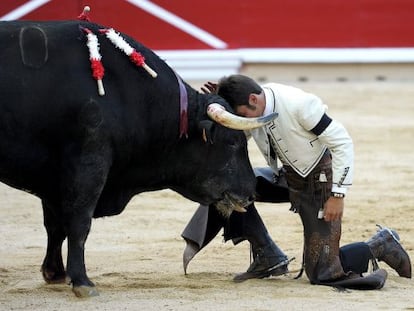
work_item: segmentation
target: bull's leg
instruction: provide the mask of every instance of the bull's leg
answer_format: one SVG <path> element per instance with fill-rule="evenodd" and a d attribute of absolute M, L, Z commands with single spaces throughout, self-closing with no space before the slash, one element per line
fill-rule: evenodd
<path fill-rule="evenodd" d="M 72 284 L 75 295 L 79 297 L 86 297 L 99 295 L 95 287 L 86 274 L 84 255 L 84 246 L 89 233 L 93 214 L 105 183 L 109 169 L 110 159 L 104 149 L 101 146 L 98 150 L 94 149 L 88 149 L 89 152 L 84 152 L 80 157 L 73 157 L 63 165 L 65 169 L 62 175 L 62 201 L 63 213 L 68 242 L 67 274 Z M 83 146 L 84 150 L 90 146 Z"/>
<path fill-rule="evenodd" d="M 103 117 L 100 105 L 91 99 L 81 107 L 77 120 L 76 129 L 73 133 L 74 137 L 62 148 L 62 155 L 60 183 L 62 211 L 68 244 L 67 275 L 72 284 L 74 293 L 80 297 L 86 297 L 99 295 L 94 285 L 87 276 L 84 257 L 84 249 L 86 240 L 89 233 L 93 215 L 105 184 L 112 158 L 110 148 L 107 143 L 107 133 L 103 126 Z"/>
<path fill-rule="evenodd" d="M 82 213 L 84 215 L 73 215 L 68 226 L 68 249 L 67 268 L 67 272 L 73 287 L 73 291 L 77 297 L 82 297 L 97 296 L 98 292 L 95 287 L 94 283 L 87 277 L 84 256 L 84 247 L 91 225 L 91 217 Z"/>
<path fill-rule="evenodd" d="M 63 263 L 61 250 L 63 242 L 66 236 L 62 222 L 61 217 L 58 216 L 60 210 L 55 206 L 49 204 L 43 200 L 42 202 L 44 217 L 44 225 L 46 229 L 48 238 L 47 251 L 42 266 L 41 271 L 46 282 L 49 283 L 61 283 L 65 282 L 66 274 Z"/>

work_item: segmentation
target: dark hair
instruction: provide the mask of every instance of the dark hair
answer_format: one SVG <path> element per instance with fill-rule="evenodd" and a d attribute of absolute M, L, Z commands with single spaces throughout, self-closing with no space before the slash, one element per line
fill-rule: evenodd
<path fill-rule="evenodd" d="M 230 105 L 234 110 L 238 106 L 244 105 L 249 106 L 249 96 L 251 93 L 258 94 L 262 93 L 262 88 L 252 79 L 248 77 L 243 75 L 236 74 L 221 78 L 218 83 L 218 89 L 217 94 L 225 99 Z"/>

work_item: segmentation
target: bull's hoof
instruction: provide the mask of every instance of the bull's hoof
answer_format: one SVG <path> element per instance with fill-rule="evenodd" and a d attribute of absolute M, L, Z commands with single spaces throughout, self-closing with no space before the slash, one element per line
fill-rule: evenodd
<path fill-rule="evenodd" d="M 74 286 L 73 289 L 72 289 L 76 296 L 80 298 L 87 298 L 97 296 L 99 296 L 99 293 L 95 286 L 88 286 L 85 285 L 81 286 Z"/>
<path fill-rule="evenodd" d="M 45 270 L 41 270 L 43 278 L 47 284 L 57 284 L 66 283 L 66 274 L 65 272 L 61 273 L 57 273 L 52 271 Z"/>

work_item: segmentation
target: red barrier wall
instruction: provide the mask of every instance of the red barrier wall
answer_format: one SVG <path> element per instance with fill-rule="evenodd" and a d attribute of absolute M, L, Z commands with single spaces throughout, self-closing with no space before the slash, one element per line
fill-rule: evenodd
<path fill-rule="evenodd" d="M 309 48 L 328 47 L 338 48 L 351 47 L 414 47 L 414 0 L 259 0 L 255 1 L 223 0 L 194 1 L 186 0 L 157 0 L 151 2 L 183 19 L 225 42 L 227 48 L 256 48 L 305 47 Z M 85 4 L 92 7 L 91 16 L 93 21 L 113 27 L 118 30 L 128 33 L 149 47 L 156 50 L 175 49 L 208 49 L 213 47 L 193 34 L 192 36 L 125 0 L 92 0 L 88 1 L 74 0 L 52 0 L 35 10 L 21 17 L 21 19 L 76 19 Z M 0 16 L 4 16 L 15 8 L 30 1 L 16 0 L 2 0 L 0 4 Z"/>

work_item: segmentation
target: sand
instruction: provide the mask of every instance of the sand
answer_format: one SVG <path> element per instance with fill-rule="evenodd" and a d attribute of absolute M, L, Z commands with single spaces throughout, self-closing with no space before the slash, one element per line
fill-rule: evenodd
<path fill-rule="evenodd" d="M 290 257 L 297 257 L 290 265 L 292 273 L 279 277 L 235 283 L 231 280 L 234 274 L 246 270 L 249 264 L 249 247 L 246 241 L 234 247 L 231 243 L 223 243 L 221 233 L 190 263 L 187 276 L 183 273 L 182 254 L 185 244 L 180 235 L 198 205 L 169 190 L 147 193 L 134 197 L 122 215 L 94 220 L 86 246 L 86 263 L 89 276 L 96 284 L 101 296 L 87 299 L 77 299 L 68 284 L 46 285 L 39 271 L 45 252 L 46 238 L 39 199 L 0 183 L 0 310 L 239 310 L 414 310 L 414 281 L 400 277 L 384 263 L 379 264 L 389 273 L 384 289 L 372 291 L 351 290 L 340 292 L 328 287 L 311 285 L 305 276 L 297 280 L 293 279 L 301 265 L 302 245 L 302 227 L 298 215 L 288 211 L 289 204 L 258 203 L 257 207 L 273 237 Z M 408 82 L 377 82 L 299 82 L 294 84 L 319 95 L 329 106 L 329 114 L 341 121 L 348 129 L 355 142 L 355 172 L 354 185 L 347 196 L 343 225 L 342 244 L 366 240 L 376 232 L 376 223 L 398 230 L 402 244 L 414 259 L 414 191 L 413 141 L 414 133 L 414 87 Z M 249 145 L 251 161 L 256 167 L 265 164 L 253 142 Z"/>

